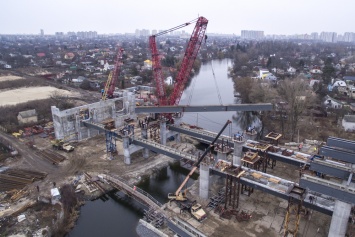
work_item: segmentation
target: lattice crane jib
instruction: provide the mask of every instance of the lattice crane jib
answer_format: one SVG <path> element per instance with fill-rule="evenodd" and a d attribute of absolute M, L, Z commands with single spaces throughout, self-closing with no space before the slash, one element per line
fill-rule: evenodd
<path fill-rule="evenodd" d="M 156 86 L 156 90 L 159 103 L 159 105 L 167 105 L 166 94 L 165 95 L 166 88 L 165 90 L 165 85 L 162 73 L 162 69 L 160 61 L 160 58 L 156 44 L 156 37 L 157 36 L 153 35 L 149 37 L 149 43 L 152 55 L 152 62 L 153 76 L 155 80 Z"/>
<path fill-rule="evenodd" d="M 203 17 L 199 17 L 187 46 L 181 65 L 178 75 L 175 80 L 174 88 L 172 94 L 169 99 L 169 105 L 178 105 L 179 103 L 187 81 L 198 53 L 201 46 L 202 42 L 205 37 L 206 27 L 207 29 L 208 20 Z"/>
<path fill-rule="evenodd" d="M 119 76 L 122 63 L 122 58 L 124 50 L 122 48 L 118 48 L 118 52 L 116 57 L 115 62 L 114 68 L 110 73 L 107 81 L 105 87 L 102 97 L 102 100 L 104 100 L 107 98 L 113 98 L 116 84 L 117 81 Z"/>
<path fill-rule="evenodd" d="M 153 74 L 156 85 L 158 99 L 161 106 L 168 105 L 178 105 L 180 100 L 187 81 L 200 48 L 203 40 L 205 38 L 205 34 L 208 22 L 207 18 L 200 17 L 192 21 L 183 24 L 149 37 L 149 43 L 152 55 L 152 62 Z M 191 24 L 191 23 L 196 21 L 196 25 L 188 43 L 177 77 L 176 77 L 173 91 L 169 98 L 167 98 L 165 83 L 163 77 L 162 72 L 162 68 L 160 63 L 160 59 L 158 51 L 156 44 L 156 37 L 160 35 L 168 33 L 186 26 Z"/>

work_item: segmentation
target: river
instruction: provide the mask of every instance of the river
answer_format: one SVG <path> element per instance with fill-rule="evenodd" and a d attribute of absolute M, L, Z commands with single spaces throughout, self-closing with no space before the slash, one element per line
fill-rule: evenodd
<path fill-rule="evenodd" d="M 95 236 L 128 236 L 133 237 L 137 236 L 136 229 L 139 219 L 143 217 L 143 206 L 132 199 L 125 197 L 121 192 L 107 194 L 108 200 L 104 201 L 101 199 L 87 202 L 81 209 L 81 214 L 74 229 L 67 235 L 71 237 L 79 237 L 84 236 L 88 237 Z M 189 98 L 191 98 L 191 105 L 203 105 L 208 104 L 215 105 L 220 104 L 215 81 L 216 80 L 223 105 L 236 103 L 234 93 L 233 81 L 228 76 L 228 66 L 231 66 L 231 61 L 227 59 L 223 60 L 215 60 L 202 65 L 198 75 L 194 77 L 190 85 L 183 94 L 180 103 L 181 105 L 188 104 Z M 163 203 L 167 201 L 167 194 L 175 192 L 178 186 L 182 183 L 188 172 L 187 170 L 173 166 L 169 166 L 161 170 L 154 175 L 146 179 L 138 186 L 149 193 L 159 201 Z M 223 112 L 223 114 L 215 112 L 204 112 L 202 113 L 185 113 L 182 120 L 184 122 L 196 125 L 212 131 L 218 132 L 228 119 L 232 120 L 232 116 L 236 114 L 235 112 Z M 233 132 L 240 129 L 234 121 L 232 125 Z M 192 184 L 193 180 L 189 180 L 188 186 Z M 116 195 L 124 197 L 118 199 Z M 214 70 L 215 78 L 213 75 Z"/>
<path fill-rule="evenodd" d="M 198 75 L 194 77 L 189 87 L 185 89 L 180 102 L 180 105 L 209 105 L 230 104 L 235 104 L 239 103 L 238 99 L 234 97 L 234 84 L 231 78 L 228 77 L 228 67 L 231 67 L 231 59 L 224 59 L 222 60 L 213 60 L 202 65 Z M 198 113 L 184 113 L 182 120 L 183 122 L 195 125 L 214 132 L 219 132 L 227 120 L 228 119 L 232 121 L 232 132 L 241 131 L 237 123 L 233 121 L 233 115 L 236 115 L 236 112 L 223 112 L 223 116 L 221 116 L 221 112 L 200 112 Z M 230 132 L 227 128 L 224 133 L 225 135 L 229 135 Z"/>

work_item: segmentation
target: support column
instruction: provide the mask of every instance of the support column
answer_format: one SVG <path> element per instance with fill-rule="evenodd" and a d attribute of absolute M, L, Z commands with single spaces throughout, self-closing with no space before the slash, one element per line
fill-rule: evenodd
<path fill-rule="evenodd" d="M 200 170 L 199 183 L 200 181 L 199 188 L 199 194 L 200 198 L 207 199 L 209 198 L 209 167 L 207 164 L 203 163 L 201 163 L 199 172 Z"/>
<path fill-rule="evenodd" d="M 336 200 L 335 203 L 334 209 L 330 226 L 328 237 L 344 237 L 346 233 L 351 210 L 351 204 L 346 203 L 338 200 Z"/>
<path fill-rule="evenodd" d="M 141 135 L 143 139 L 148 139 L 147 124 L 148 123 L 143 123 L 141 129 Z M 143 154 L 143 158 L 148 158 L 149 156 L 149 149 L 145 148 L 144 147 L 142 151 Z"/>
<path fill-rule="evenodd" d="M 227 159 L 227 153 L 221 151 L 217 151 L 217 161 L 222 160 L 226 161 Z"/>
<path fill-rule="evenodd" d="M 162 145 L 166 145 L 166 139 L 167 141 L 166 134 L 166 119 L 164 118 L 163 117 L 160 121 L 160 142 Z"/>
<path fill-rule="evenodd" d="M 234 143 L 233 160 L 233 165 L 241 166 L 241 163 L 242 149 L 245 142 L 244 138 L 242 137 L 240 138 L 234 139 Z"/>
<path fill-rule="evenodd" d="M 123 136 L 123 146 L 124 158 L 124 162 L 126 165 L 130 165 L 131 163 L 130 152 L 129 148 L 130 144 L 129 145 L 130 141 L 130 137 L 128 136 Z"/>
<path fill-rule="evenodd" d="M 216 161 L 217 163 L 220 160 L 225 160 L 226 162 L 227 158 L 227 154 L 231 152 L 231 148 L 230 147 L 226 145 L 222 143 L 223 144 L 218 144 L 216 145 L 214 150 L 215 150 L 217 154 Z"/>
<path fill-rule="evenodd" d="M 182 121 L 182 114 L 180 113 L 176 113 L 175 116 L 174 121 L 174 125 L 176 126 L 180 126 Z M 181 137 L 180 133 L 177 133 L 176 137 L 175 135 L 175 141 L 178 143 L 182 142 L 181 141 Z"/>

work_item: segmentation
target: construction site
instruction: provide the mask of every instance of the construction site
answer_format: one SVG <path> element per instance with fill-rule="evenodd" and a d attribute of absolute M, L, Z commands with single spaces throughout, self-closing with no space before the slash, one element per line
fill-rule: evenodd
<path fill-rule="evenodd" d="M 301 143 L 281 143 L 282 133 L 270 132 L 261 140 L 257 139 L 257 130 L 249 127 L 239 133 L 224 134 L 230 129 L 231 121 L 227 120 L 218 133 L 183 123 L 181 119 L 184 113 L 213 111 L 223 116 L 224 111 L 270 111 L 274 109 L 272 103 L 213 105 L 180 105 L 180 100 L 201 45 L 207 38 L 205 33 L 208 22 L 206 18 L 200 17 L 195 20 L 151 36 L 149 42 L 152 58 L 155 87 L 139 86 L 118 90 L 118 77 L 122 63 L 123 48 L 118 49 L 115 66 L 109 76 L 99 101 L 63 110 L 51 105 L 52 121 L 45 127 L 31 127 L 15 134 L 1 133 L 0 140 L 3 152 L 7 156 L 0 167 L 0 236 L 64 236 L 73 228 L 80 213 L 79 208 L 87 200 L 97 198 L 112 190 L 120 190 L 146 207 L 142 222 L 149 236 L 339 236 L 355 236 L 354 216 L 355 192 L 353 178 L 353 165 L 355 161 L 355 142 L 330 136 L 326 143 L 308 139 Z M 196 26 L 189 41 L 171 93 L 167 93 L 155 37 L 192 24 Z M 174 161 L 190 171 L 175 193 L 168 194 L 168 203 L 160 203 L 152 195 L 137 187 L 143 176 L 147 176 Z M 186 190 L 186 184 L 196 171 L 200 177 Z M 196 149 L 199 144 L 207 145 L 204 150 Z"/>

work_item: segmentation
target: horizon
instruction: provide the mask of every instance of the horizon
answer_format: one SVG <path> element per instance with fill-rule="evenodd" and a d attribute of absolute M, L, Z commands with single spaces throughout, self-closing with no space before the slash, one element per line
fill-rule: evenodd
<path fill-rule="evenodd" d="M 117 2 L 110 0 L 104 0 L 99 3 L 89 0 L 80 0 L 72 1 L 64 0 L 60 1 L 32 0 L 34 1 L 15 0 L 3 2 L 2 7 L 3 11 L 0 17 L 0 22 L 7 22 L 1 27 L 0 34 L 22 34 L 37 35 L 42 28 L 47 36 L 60 32 L 96 31 L 100 34 L 115 34 L 134 33 L 136 29 L 165 30 L 197 18 L 199 16 L 204 16 L 210 21 L 206 33 L 240 35 L 242 30 L 259 30 L 264 31 L 265 35 L 283 35 L 306 34 L 325 32 L 335 32 L 340 35 L 349 32 L 355 32 L 355 27 L 351 24 L 346 24 L 352 14 L 352 10 L 355 6 L 355 2 L 348 0 L 342 0 L 342 5 L 318 0 L 307 1 L 301 0 L 295 4 L 290 1 L 283 1 L 271 0 L 267 1 L 257 0 L 237 3 L 229 0 L 221 0 L 213 4 L 200 0 L 189 2 L 185 0 L 167 5 L 164 0 L 156 0 L 153 4 L 146 1 L 126 2 Z M 192 32 L 192 27 L 186 27 L 185 32 Z"/>

